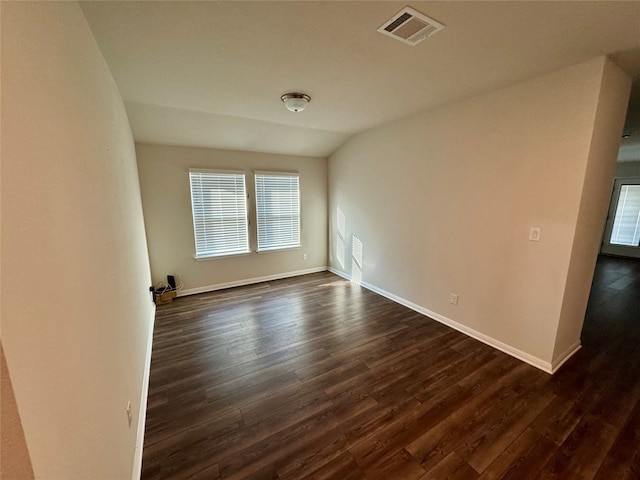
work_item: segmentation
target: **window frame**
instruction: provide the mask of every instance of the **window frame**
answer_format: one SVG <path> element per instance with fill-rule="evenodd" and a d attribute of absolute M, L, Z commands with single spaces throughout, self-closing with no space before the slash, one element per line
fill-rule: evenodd
<path fill-rule="evenodd" d="M 264 253 L 294 249 L 298 249 L 302 248 L 302 201 L 300 183 L 300 173 L 292 171 L 254 171 L 253 175 L 255 194 L 255 201 L 256 227 L 255 231 L 256 237 L 256 253 Z M 278 244 L 270 244 L 265 246 L 261 246 L 261 228 L 263 215 L 261 215 L 261 206 L 262 194 L 259 189 L 259 181 L 258 177 L 292 177 L 296 179 L 297 191 L 297 212 L 296 216 L 297 220 L 297 243 L 293 244 L 282 243 Z"/>
<path fill-rule="evenodd" d="M 616 177 L 614 181 L 608 216 L 603 237 L 600 253 L 615 255 L 640 258 L 640 245 L 635 246 L 620 244 L 611 242 L 617 211 L 619 204 L 621 191 L 623 186 L 633 186 L 640 185 L 640 177 Z"/>
<path fill-rule="evenodd" d="M 191 209 L 194 239 L 195 254 L 193 258 L 197 260 L 207 260 L 231 256 L 244 255 L 251 253 L 250 237 L 249 206 L 247 184 L 247 176 L 245 170 L 228 170 L 210 169 L 188 168 L 189 178 Z M 240 192 L 236 189 L 234 192 L 236 198 L 235 202 L 230 202 L 226 205 L 226 209 L 234 203 L 237 211 L 238 197 L 239 192 L 242 196 L 243 200 L 244 212 L 240 210 L 241 216 L 236 216 L 237 224 L 234 228 L 237 232 L 244 233 L 244 238 L 237 242 L 237 249 L 227 249 L 221 248 L 217 250 L 209 249 L 198 249 L 207 243 L 200 238 L 202 228 L 199 228 L 197 223 L 199 220 L 213 223 L 220 220 L 221 216 L 207 216 L 206 214 L 196 215 L 196 208 L 204 208 L 202 204 L 204 200 L 200 199 L 200 206 L 196 205 L 194 195 L 194 183 L 192 175 L 230 176 L 241 177 L 242 185 L 242 189 Z M 204 226 L 205 232 L 211 232 L 214 227 L 210 226 Z M 203 189 L 200 187 L 198 194 L 203 196 Z M 244 222 L 240 221 L 244 217 Z"/>

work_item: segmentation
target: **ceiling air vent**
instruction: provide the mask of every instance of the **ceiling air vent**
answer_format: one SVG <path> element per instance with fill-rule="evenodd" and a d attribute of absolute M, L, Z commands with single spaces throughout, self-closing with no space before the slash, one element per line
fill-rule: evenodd
<path fill-rule="evenodd" d="M 420 42 L 426 38 L 431 36 L 446 26 L 424 15 L 409 7 L 405 7 L 377 30 L 379 32 L 389 36 L 409 45 L 413 46 Z"/>

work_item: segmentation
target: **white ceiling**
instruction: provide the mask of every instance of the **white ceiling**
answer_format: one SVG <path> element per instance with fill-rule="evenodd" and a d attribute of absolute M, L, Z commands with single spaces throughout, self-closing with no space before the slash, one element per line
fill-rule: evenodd
<path fill-rule="evenodd" d="M 375 31 L 408 3 L 384 1 L 335 1 L 115 2 L 89 1 L 80 4 L 124 98 L 136 141 L 326 157 L 355 133 L 430 108 L 579 63 L 596 56 L 618 53 L 624 67 L 640 78 L 640 1 L 536 2 L 460 1 L 412 2 L 408 5 L 446 25 L 445 29 L 412 48 Z M 313 97 L 307 110 L 294 114 L 285 109 L 279 97 L 289 91 L 301 91 Z"/>

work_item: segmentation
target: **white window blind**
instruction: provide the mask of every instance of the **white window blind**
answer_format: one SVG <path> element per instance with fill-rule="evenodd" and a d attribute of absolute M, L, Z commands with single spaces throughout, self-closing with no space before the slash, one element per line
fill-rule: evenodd
<path fill-rule="evenodd" d="M 300 207 L 299 174 L 276 173 L 255 173 L 258 251 L 264 251 L 296 247 L 300 247 Z"/>
<path fill-rule="evenodd" d="M 640 185 L 622 185 L 621 188 L 611 236 L 610 244 L 630 246 L 638 246 L 640 243 Z"/>
<path fill-rule="evenodd" d="M 244 172 L 220 172 L 201 170 L 189 170 L 196 253 L 196 258 L 209 257 L 245 253 L 249 252 L 245 178 Z"/>

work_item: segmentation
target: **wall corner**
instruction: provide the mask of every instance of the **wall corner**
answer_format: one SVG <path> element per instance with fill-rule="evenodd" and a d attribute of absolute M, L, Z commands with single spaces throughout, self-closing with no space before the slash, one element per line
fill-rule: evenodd
<path fill-rule="evenodd" d="M 631 86 L 631 78 L 608 58 L 604 58 L 600 85 L 581 196 L 565 289 L 552 358 L 552 363 L 556 364 L 579 343 L 594 271 L 604 229 L 616 166 L 616 162 Z"/>

